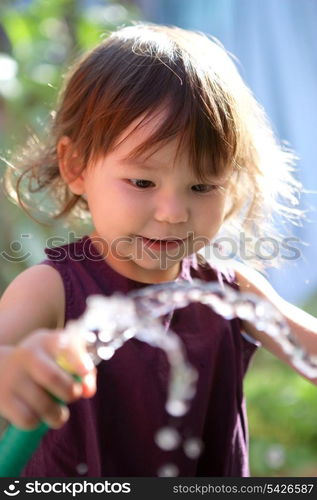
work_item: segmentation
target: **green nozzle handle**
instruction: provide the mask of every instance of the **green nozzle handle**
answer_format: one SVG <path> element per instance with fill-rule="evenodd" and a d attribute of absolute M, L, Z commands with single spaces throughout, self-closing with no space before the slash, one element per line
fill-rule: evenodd
<path fill-rule="evenodd" d="M 11 424 L 5 432 L 0 441 L 0 477 L 19 477 L 23 469 L 36 450 L 42 438 L 50 428 L 45 422 L 41 422 L 35 429 L 29 430 L 25 430 L 17 427 Z M 74 380 L 81 381 L 80 377 L 73 374 Z M 53 396 L 54 401 L 55 400 L 61 404 L 66 404 Z"/>

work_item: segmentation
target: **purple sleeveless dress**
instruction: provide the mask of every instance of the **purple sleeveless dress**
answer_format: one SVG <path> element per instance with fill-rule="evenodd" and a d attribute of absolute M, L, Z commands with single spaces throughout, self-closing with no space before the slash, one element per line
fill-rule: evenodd
<path fill-rule="evenodd" d="M 136 339 L 129 339 L 109 361 L 103 361 L 98 365 L 97 392 L 93 398 L 80 400 L 70 405 L 70 419 L 61 429 L 49 431 L 44 437 L 39 447 L 23 471 L 23 477 L 118 477 L 157 476 L 158 469 L 169 462 L 178 466 L 180 476 L 248 476 L 248 432 L 243 393 L 243 377 L 256 346 L 242 336 L 238 319 L 226 320 L 202 304 L 194 303 L 185 308 L 175 310 L 167 325 L 180 336 L 185 345 L 188 358 L 199 372 L 197 391 L 188 413 L 180 419 L 172 419 L 183 438 L 194 436 L 200 438 L 204 445 L 202 454 L 197 458 L 188 458 L 181 447 L 171 451 L 162 451 L 155 443 L 153 437 L 157 430 L 169 424 L 171 419 L 164 409 L 167 394 L 168 364 L 164 352 Z M 64 283 L 66 300 L 65 321 L 79 317 L 85 309 L 86 297 L 92 294 L 110 295 L 117 291 L 124 293 L 147 285 L 125 278 L 112 269 L 98 253 L 90 238 L 86 236 L 79 241 L 57 248 L 44 250 L 49 258 L 43 262 L 58 270 Z M 189 280 L 195 278 L 205 281 L 216 281 L 221 275 L 208 265 L 202 267 L 193 256 L 184 259 L 181 272 L 177 279 Z"/>

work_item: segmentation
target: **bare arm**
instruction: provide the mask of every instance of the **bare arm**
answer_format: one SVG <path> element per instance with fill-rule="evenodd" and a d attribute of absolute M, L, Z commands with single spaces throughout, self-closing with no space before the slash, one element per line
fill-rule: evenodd
<path fill-rule="evenodd" d="M 45 265 L 38 265 L 28 269 L 19 275 L 8 287 L 1 298 L 0 305 L 0 345 L 6 345 L 15 344 L 24 338 L 28 334 L 39 328 L 63 328 L 64 322 L 65 300 L 63 282 L 58 272 L 49 266 Z"/>
<path fill-rule="evenodd" d="M 234 264 L 236 272 L 236 278 L 242 292 L 254 293 L 255 294 L 271 303 L 283 315 L 289 326 L 294 336 L 300 345 L 303 346 L 308 353 L 315 356 L 317 355 L 317 319 L 299 308 L 291 304 L 280 297 L 266 279 L 259 273 L 239 263 Z M 298 371 L 292 364 L 289 359 L 280 346 L 268 335 L 265 332 L 257 330 L 251 323 L 243 322 L 243 325 L 246 332 L 255 339 L 261 342 L 264 347 L 288 364 L 296 371 Z M 308 379 L 312 382 L 317 385 L 317 378 L 315 379 Z"/>
<path fill-rule="evenodd" d="M 0 302 L 0 414 L 21 428 L 34 428 L 42 419 L 53 427 L 60 427 L 68 417 L 69 411 L 52 399 L 50 393 L 67 402 L 75 401 L 80 397 L 91 397 L 95 391 L 95 369 L 85 350 L 80 337 L 70 335 L 61 330 L 64 326 L 65 297 L 62 279 L 54 269 L 46 265 L 37 265 L 22 273 L 12 282 L 3 295 Z M 62 352 L 76 373 L 82 376 L 82 384 L 78 383 L 55 362 Z"/>

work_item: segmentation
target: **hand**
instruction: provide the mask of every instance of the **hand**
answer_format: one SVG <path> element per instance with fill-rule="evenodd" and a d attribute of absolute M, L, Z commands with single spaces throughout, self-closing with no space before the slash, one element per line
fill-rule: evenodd
<path fill-rule="evenodd" d="M 42 421 L 46 422 L 50 427 L 59 428 L 65 423 L 69 416 L 69 409 L 55 401 L 51 395 L 55 396 L 66 403 L 70 403 L 82 397 L 91 397 L 96 391 L 96 370 L 80 342 L 76 341 L 73 335 L 69 335 L 63 331 L 40 330 L 31 334 L 15 346 L 1 346 L 0 351 L 0 413 L 14 425 L 23 429 L 33 429 Z M 76 374 L 83 378 L 81 383 L 75 381 L 72 375 L 59 366 L 56 361 L 61 353 Z"/>

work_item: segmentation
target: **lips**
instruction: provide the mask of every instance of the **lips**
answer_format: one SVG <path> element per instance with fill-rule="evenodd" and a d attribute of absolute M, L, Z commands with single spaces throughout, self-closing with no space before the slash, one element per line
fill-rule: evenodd
<path fill-rule="evenodd" d="M 187 239 L 185 238 L 163 238 L 157 239 L 149 238 L 142 236 L 138 236 L 140 237 L 144 240 L 150 243 L 172 243 L 182 243 Z"/>
<path fill-rule="evenodd" d="M 168 239 L 150 239 L 142 236 L 138 236 L 142 241 L 144 248 L 160 252 L 172 252 L 180 250 L 185 243 L 185 239 L 174 239 L 176 238 L 171 239 L 167 238 Z"/>

